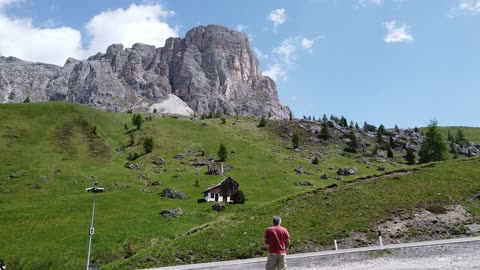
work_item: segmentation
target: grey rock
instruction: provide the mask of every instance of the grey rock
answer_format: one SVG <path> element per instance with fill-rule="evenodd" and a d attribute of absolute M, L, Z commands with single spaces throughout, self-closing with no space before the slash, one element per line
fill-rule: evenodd
<path fill-rule="evenodd" d="M 294 169 L 297 174 L 302 174 L 303 172 L 303 168 L 301 167 L 297 167 Z"/>
<path fill-rule="evenodd" d="M 357 173 L 357 169 L 355 168 L 339 168 L 337 172 L 338 175 L 348 176 L 349 175 L 353 175 Z"/>
<path fill-rule="evenodd" d="M 27 62 L 13 57 L 0 57 L 0 103 L 22 102 L 28 95 L 32 102 L 60 100 L 84 104 L 111 111 L 126 111 L 133 108 L 140 112 L 152 111 L 153 105 L 166 101 L 171 93 L 179 98 L 200 115 L 225 110 L 233 114 L 261 116 L 271 114 L 272 118 L 285 119 L 289 118 L 290 109 L 280 104 L 275 82 L 270 78 L 261 74 L 259 64 L 250 47 L 247 35 L 218 25 L 197 26 L 187 32 L 184 38 L 168 38 L 162 48 L 137 43 L 130 48 L 125 48 L 120 44 L 115 44 L 108 47 L 105 53 L 99 53 L 85 60 L 67 59 L 63 67 L 48 64 Z"/>
<path fill-rule="evenodd" d="M 327 174 L 323 174 L 320 178 L 324 180 L 330 179 L 329 178 Z"/>
<path fill-rule="evenodd" d="M 186 199 L 186 195 L 182 192 L 178 191 L 168 188 L 165 188 L 160 194 L 160 196 L 165 197 L 171 198 L 174 199 L 179 199 L 184 200 Z"/>
<path fill-rule="evenodd" d="M 184 216 L 184 211 L 180 208 L 173 208 L 171 209 L 166 209 L 161 211 L 160 213 L 163 217 L 170 218 L 175 218 L 179 217 Z"/>
<path fill-rule="evenodd" d="M 219 212 L 223 211 L 225 208 L 225 204 L 217 202 L 217 204 L 216 202 L 213 206 L 212 204 L 212 210 Z"/>
<path fill-rule="evenodd" d="M 309 181 L 301 181 L 295 184 L 298 186 L 313 186 L 313 184 Z"/>
<path fill-rule="evenodd" d="M 126 162 L 125 167 L 135 171 L 138 171 L 140 169 L 140 165 L 135 163 L 127 163 Z"/>

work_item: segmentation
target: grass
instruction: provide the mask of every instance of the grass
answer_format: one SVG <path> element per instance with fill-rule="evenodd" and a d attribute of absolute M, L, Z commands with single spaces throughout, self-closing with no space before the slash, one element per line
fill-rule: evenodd
<path fill-rule="evenodd" d="M 333 239 L 339 239 L 353 230 L 369 232 L 374 221 L 384 218 L 397 209 L 409 209 L 422 202 L 431 201 L 447 203 L 452 199 L 467 203 L 474 214 L 478 215 L 480 211 L 476 201 L 466 201 L 476 192 L 480 191 L 474 169 L 479 160 L 471 159 L 437 164 L 433 167 L 405 166 L 400 152 L 386 163 L 358 154 L 344 154 L 341 138 L 330 144 L 310 143 L 309 138 L 316 136 L 290 122 L 267 121 L 266 128 L 257 128 L 259 118 L 243 117 L 229 117 L 224 125 L 220 119 L 193 120 L 164 117 L 144 122 L 140 130 L 133 130 L 131 115 L 105 112 L 74 104 L 53 102 L 49 103 L 0 104 L 0 212 L 0 252 L 2 259 L 28 269 L 77 269 L 85 266 L 88 241 L 92 196 L 84 191 L 96 181 L 108 191 L 97 196 L 92 260 L 106 269 L 123 269 L 235 258 L 245 258 L 265 255 L 262 233 L 274 214 L 281 214 L 294 237 L 291 252 L 302 252 L 312 246 L 328 248 Z M 190 165 L 196 160 L 216 156 L 220 143 L 227 145 L 228 159 L 225 165 L 232 168 L 225 174 L 238 182 L 246 197 L 246 205 L 229 205 L 224 212 L 212 212 L 210 203 L 196 203 L 205 188 L 221 181 L 225 177 L 205 174 L 207 168 Z M 417 169 L 421 171 L 396 178 L 354 181 L 359 178 L 378 175 L 377 166 L 385 167 L 387 172 Z M 301 152 L 292 152 L 290 139 L 277 135 L 294 129 L 301 137 Z M 162 209 L 181 207 L 187 215 L 176 219 L 165 219 L 158 214 Z M 176 200 L 161 197 L 157 194 L 167 187 L 184 192 L 187 200 Z M 334 179 L 338 167 L 357 167 L 358 175 L 345 177 L 342 183 Z M 141 155 L 134 162 L 142 168 L 135 172 L 124 167 L 128 155 L 135 153 Z M 154 139 L 154 151 L 143 156 L 143 139 L 149 135 Z M 157 166 L 151 163 L 154 158 L 164 158 L 167 165 Z M 299 187 L 294 184 L 304 180 L 312 182 L 314 187 Z M 295 167 L 301 167 L 312 174 L 295 174 Z M 314 156 L 319 156 L 320 165 L 310 164 Z M 135 134 L 134 145 L 129 145 L 129 133 Z M 187 154 L 181 161 L 173 157 L 180 153 Z M 322 173 L 330 176 L 330 180 L 319 180 Z M 203 150 L 206 155 L 200 156 L 196 150 Z M 124 128 L 125 122 L 131 128 L 127 132 Z M 335 183 L 337 187 L 326 188 Z M 160 186 L 151 186 L 158 181 Z"/>

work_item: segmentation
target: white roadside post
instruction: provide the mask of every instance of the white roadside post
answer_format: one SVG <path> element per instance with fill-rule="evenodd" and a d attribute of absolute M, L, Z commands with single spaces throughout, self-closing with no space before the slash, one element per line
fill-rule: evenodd
<path fill-rule="evenodd" d="M 336 238 L 334 241 L 335 249 L 336 250 L 338 251 L 338 246 Z"/>
<path fill-rule="evenodd" d="M 379 239 L 379 243 L 380 247 L 384 248 L 383 247 L 383 241 L 381 233 L 381 231 L 378 231 Z"/>
<path fill-rule="evenodd" d="M 89 242 L 87 259 L 87 263 L 86 270 L 89 270 L 90 266 L 90 257 L 91 247 L 92 237 L 94 233 L 94 226 L 93 228 L 94 222 L 94 216 L 96 197 L 96 193 L 99 193 L 104 192 L 104 188 L 98 187 L 97 186 L 97 182 L 95 182 L 94 187 L 92 187 L 86 188 L 86 192 L 93 192 L 93 203 L 92 210 L 91 223 L 89 231 Z"/>

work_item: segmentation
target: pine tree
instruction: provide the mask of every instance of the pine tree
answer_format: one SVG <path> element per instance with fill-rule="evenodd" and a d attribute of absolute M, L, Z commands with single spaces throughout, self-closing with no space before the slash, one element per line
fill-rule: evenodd
<path fill-rule="evenodd" d="M 424 139 L 419 152 L 420 159 L 420 163 L 425 163 L 433 161 L 440 161 L 448 159 L 448 147 L 446 143 L 439 132 L 436 121 L 431 121 Z"/>
<path fill-rule="evenodd" d="M 350 140 L 347 144 L 347 146 L 344 150 L 348 152 L 355 153 L 357 153 L 359 149 L 359 145 L 357 137 L 354 131 L 352 130 L 349 134 L 348 136 Z"/>
<path fill-rule="evenodd" d="M 453 155 L 453 159 L 457 159 L 458 157 L 458 152 L 457 147 L 455 143 L 456 142 L 450 141 L 450 151 Z"/>
<path fill-rule="evenodd" d="M 355 128 L 356 130 L 360 130 L 360 128 L 357 122 L 355 122 Z"/>
<path fill-rule="evenodd" d="M 320 139 L 327 140 L 331 138 L 330 129 L 329 131 L 328 123 L 325 121 L 321 123 L 321 128 L 319 136 Z"/>
<path fill-rule="evenodd" d="M 227 157 L 228 155 L 226 146 L 222 143 L 221 142 L 218 152 L 219 161 L 223 162 L 227 160 Z"/>
<path fill-rule="evenodd" d="M 341 126 L 346 127 L 348 126 L 347 119 L 343 116 L 342 116 L 339 123 Z"/>
<path fill-rule="evenodd" d="M 146 137 L 143 144 L 144 152 L 147 153 L 151 153 L 153 149 L 154 144 L 153 142 L 153 138 L 151 137 Z"/>
<path fill-rule="evenodd" d="M 414 165 L 416 163 L 415 158 L 416 158 L 414 153 L 412 149 L 411 148 L 407 148 L 407 153 L 405 157 L 406 160 L 408 165 Z"/>
<path fill-rule="evenodd" d="M 128 130 L 128 126 L 127 123 L 124 123 L 124 129 L 127 130 Z"/>
<path fill-rule="evenodd" d="M 294 149 L 298 148 L 299 146 L 299 137 L 297 133 L 295 133 L 292 138 L 292 144 Z"/>
<path fill-rule="evenodd" d="M 382 144 L 384 143 L 383 134 L 379 128 L 377 131 L 377 142 L 381 144 Z"/>
<path fill-rule="evenodd" d="M 132 124 L 136 126 L 137 128 L 137 130 L 141 128 L 142 122 L 142 116 L 139 114 L 134 114 L 132 118 Z"/>
<path fill-rule="evenodd" d="M 447 141 L 450 142 L 454 141 L 454 139 L 451 134 L 450 130 L 448 130 Z"/>
<path fill-rule="evenodd" d="M 418 129 L 420 128 L 416 127 L 414 128 L 414 132 L 418 132 L 417 133 L 421 131 Z"/>
<path fill-rule="evenodd" d="M 468 145 L 469 143 L 467 139 L 466 139 L 462 129 L 459 129 L 455 137 L 455 142 L 461 146 L 462 147 L 464 147 Z"/>
<path fill-rule="evenodd" d="M 293 114 L 290 110 L 289 115 L 289 120 L 292 121 L 293 119 Z"/>
<path fill-rule="evenodd" d="M 387 153 L 387 157 L 389 158 L 393 158 L 394 156 L 392 148 L 389 144 L 388 146 Z"/>
<path fill-rule="evenodd" d="M 129 134 L 130 142 L 129 146 L 130 144 L 130 146 L 134 145 L 135 141 L 135 132 L 134 134 L 133 132 Z"/>
<path fill-rule="evenodd" d="M 325 115 L 327 114 L 323 114 L 322 119 L 323 122 L 327 122 L 328 120 L 327 116 Z"/>
<path fill-rule="evenodd" d="M 24 103 L 30 103 L 30 98 L 28 95 L 23 102 Z"/>
<path fill-rule="evenodd" d="M 319 160 L 318 157 L 314 156 L 316 157 L 312 160 L 312 164 L 317 165 L 319 164 Z"/>
<path fill-rule="evenodd" d="M 395 127 L 394 128 L 397 133 L 401 132 L 400 131 L 400 130 L 396 124 L 395 123 Z"/>
<path fill-rule="evenodd" d="M 263 117 L 262 117 L 257 127 L 265 127 L 267 123 L 266 119 Z"/>
<path fill-rule="evenodd" d="M 379 130 L 377 131 L 383 135 L 387 135 L 385 128 L 383 124 L 381 124 L 378 129 Z"/>

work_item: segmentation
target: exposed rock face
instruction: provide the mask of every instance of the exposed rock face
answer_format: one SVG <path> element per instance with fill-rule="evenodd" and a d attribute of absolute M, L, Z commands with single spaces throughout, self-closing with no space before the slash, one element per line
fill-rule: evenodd
<path fill-rule="evenodd" d="M 189 107 L 199 114 L 206 114 L 212 111 L 227 111 L 234 114 L 265 116 L 270 113 L 277 118 L 287 118 L 291 110 L 279 103 L 275 82 L 271 78 L 261 75 L 258 62 L 251 49 L 246 35 L 219 25 L 198 26 L 187 32 L 185 38 L 169 38 L 162 49 L 140 43 L 126 49 L 120 44 L 110 45 L 105 53 L 99 53 L 85 60 L 68 59 L 63 68 L 53 65 L 27 62 L 11 57 L 0 57 L 0 102 L 22 102 L 28 95 L 32 101 L 65 100 L 89 105 L 104 109 L 116 111 L 125 111 L 132 108 L 137 111 L 146 111 L 153 110 L 151 106 L 166 100 L 173 95 L 187 103 Z"/>

